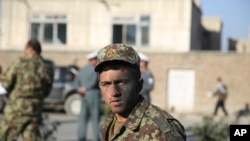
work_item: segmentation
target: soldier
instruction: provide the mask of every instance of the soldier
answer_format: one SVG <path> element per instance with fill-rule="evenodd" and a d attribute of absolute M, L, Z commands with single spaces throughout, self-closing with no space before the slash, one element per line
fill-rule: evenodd
<path fill-rule="evenodd" d="M 141 79 L 140 68 L 139 69 L 140 60 L 139 56 L 135 50 L 131 47 L 123 44 L 111 44 L 101 49 L 98 53 L 97 60 L 97 64 L 94 70 L 99 73 L 99 86 L 104 100 L 110 108 L 112 112 L 101 127 L 101 138 L 103 141 L 124 140 L 134 141 L 143 140 L 156 140 L 181 141 L 185 141 L 186 139 L 184 128 L 180 122 L 165 111 L 156 106 L 151 104 L 144 99 L 139 93 L 143 86 L 143 80 Z"/>
<path fill-rule="evenodd" d="M 141 77 L 143 80 L 143 85 L 142 89 L 140 93 L 148 102 L 151 102 L 150 93 L 153 90 L 154 86 L 154 78 L 152 72 L 148 69 L 148 65 L 149 61 L 148 57 L 142 53 L 139 53 L 140 61 L 140 65 Z"/>
<path fill-rule="evenodd" d="M 86 135 L 88 119 L 91 117 L 92 121 L 93 131 L 93 141 L 98 141 L 99 139 L 99 128 L 100 100 L 100 96 L 101 98 L 100 91 L 98 85 L 98 76 L 96 72 L 95 73 L 94 68 L 96 64 L 97 56 L 97 52 L 92 52 L 86 56 L 89 62 L 86 66 L 82 67 L 79 71 L 75 82 L 77 89 L 78 87 L 78 92 L 81 96 L 81 108 L 78 127 L 78 140 L 81 141 L 85 141 L 86 139 Z"/>
<path fill-rule="evenodd" d="M 50 74 L 48 68 L 44 62 L 41 56 L 41 46 L 39 42 L 34 39 L 30 39 L 27 43 L 24 50 L 24 56 L 21 57 L 11 65 L 3 75 L 2 86 L 8 91 L 9 97 L 4 110 L 4 115 L 1 121 L 0 126 L 0 141 L 12 141 L 17 140 L 18 135 L 21 134 L 24 141 L 37 141 L 41 140 L 40 133 L 38 128 L 41 123 L 42 106 L 44 97 L 48 95 L 52 85 L 52 79 L 49 74 Z"/>

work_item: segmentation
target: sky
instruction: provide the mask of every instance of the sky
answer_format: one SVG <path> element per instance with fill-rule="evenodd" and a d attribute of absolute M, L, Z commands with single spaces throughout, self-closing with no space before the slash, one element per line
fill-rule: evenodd
<path fill-rule="evenodd" d="M 221 46 L 223 51 L 227 51 L 228 43 L 228 39 L 229 37 L 240 38 L 250 38 L 250 0 L 201 0 L 201 5 L 202 15 L 207 16 L 217 16 L 221 17 L 223 25 L 222 30 L 222 42 Z"/>

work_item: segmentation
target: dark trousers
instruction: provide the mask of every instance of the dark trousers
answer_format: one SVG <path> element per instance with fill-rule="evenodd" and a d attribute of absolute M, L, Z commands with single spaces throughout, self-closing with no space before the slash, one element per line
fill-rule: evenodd
<path fill-rule="evenodd" d="M 222 100 L 218 100 L 216 104 L 216 106 L 214 112 L 214 117 L 216 115 L 219 108 L 223 108 L 222 109 L 226 117 L 228 115 L 227 110 L 225 108 L 224 101 Z"/>
<path fill-rule="evenodd" d="M 100 131 L 99 131 L 100 107 L 100 96 L 99 91 L 93 91 L 88 93 L 86 93 L 83 97 L 82 95 L 81 104 L 81 110 L 79 118 L 78 129 L 78 141 L 86 141 L 87 139 L 87 129 L 89 121 L 90 120 L 91 120 L 93 137 L 92 140 L 93 141 L 99 141 L 99 137 Z"/>

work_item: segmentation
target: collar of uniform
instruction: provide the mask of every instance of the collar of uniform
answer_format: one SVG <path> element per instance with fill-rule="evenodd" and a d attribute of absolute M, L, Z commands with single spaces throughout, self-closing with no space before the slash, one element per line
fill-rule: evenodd
<path fill-rule="evenodd" d="M 141 96 L 139 101 L 135 108 L 132 111 L 129 115 L 129 116 L 125 122 L 124 125 L 125 127 L 131 130 L 134 130 L 138 128 L 140 124 L 146 110 L 149 105 L 149 103 Z"/>
<path fill-rule="evenodd" d="M 41 58 L 41 56 L 39 55 L 31 55 L 25 56 L 26 55 L 22 56 L 19 58 L 23 61 L 28 60 L 35 58 Z"/>
<path fill-rule="evenodd" d="M 125 122 L 123 126 L 131 130 L 134 130 L 138 128 L 140 124 L 146 110 L 149 105 L 149 103 L 141 96 L 140 95 L 140 99 L 137 105 L 136 106 L 129 115 L 129 116 Z M 107 118 L 104 124 L 102 124 L 101 129 L 101 135 L 103 139 L 105 138 L 109 127 L 114 119 L 115 119 L 115 115 L 116 114 L 112 113 Z"/>

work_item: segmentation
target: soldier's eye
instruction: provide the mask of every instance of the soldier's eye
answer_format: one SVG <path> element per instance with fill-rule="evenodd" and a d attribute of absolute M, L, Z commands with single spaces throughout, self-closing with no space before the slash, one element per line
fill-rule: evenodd
<path fill-rule="evenodd" d="M 129 82 L 125 80 L 121 80 L 123 81 L 119 81 L 118 84 L 121 85 L 125 85 Z"/>
<path fill-rule="evenodd" d="M 103 87 L 107 87 L 112 83 L 106 82 L 100 82 L 100 86 Z"/>

